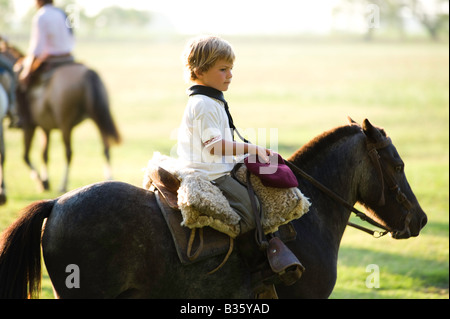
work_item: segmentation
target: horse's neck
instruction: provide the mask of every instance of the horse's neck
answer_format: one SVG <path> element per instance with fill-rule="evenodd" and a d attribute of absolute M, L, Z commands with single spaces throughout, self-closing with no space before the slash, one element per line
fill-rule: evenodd
<path fill-rule="evenodd" d="M 355 205 L 357 198 L 357 190 L 358 182 L 361 171 L 360 161 L 363 149 L 362 144 L 362 135 L 358 134 L 351 134 L 328 145 L 319 147 L 311 147 L 307 150 L 308 154 L 301 152 L 291 158 L 294 163 L 318 181 L 340 196 L 351 205 Z M 343 234 L 350 214 L 348 210 L 327 195 L 311 184 L 300 179 L 300 189 L 304 192 L 306 196 L 310 197 L 321 226 L 330 229 L 339 241 Z"/>

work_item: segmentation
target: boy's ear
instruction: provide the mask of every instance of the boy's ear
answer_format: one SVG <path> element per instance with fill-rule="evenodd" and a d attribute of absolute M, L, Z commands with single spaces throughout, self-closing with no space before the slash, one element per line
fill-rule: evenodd
<path fill-rule="evenodd" d="M 198 79 L 199 78 L 202 76 L 203 76 L 203 72 L 201 70 L 197 69 L 195 69 L 194 72 Z"/>

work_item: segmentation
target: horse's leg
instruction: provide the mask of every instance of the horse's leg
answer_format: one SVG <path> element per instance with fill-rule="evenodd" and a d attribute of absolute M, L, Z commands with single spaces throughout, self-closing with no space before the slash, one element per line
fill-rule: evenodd
<path fill-rule="evenodd" d="M 4 142 L 3 127 L 3 123 L 0 123 L 0 184 L 1 182 L 0 189 L 0 205 L 2 205 L 6 203 L 6 197 L 4 179 L 4 172 L 3 167 L 4 169 L 5 151 Z"/>
<path fill-rule="evenodd" d="M 40 175 L 44 190 L 48 190 L 50 189 L 48 175 L 48 154 L 50 138 L 50 131 L 44 130 L 44 134 L 42 139 L 42 143 L 43 153 L 42 151 L 43 164 L 41 168 L 41 175 Z"/>
<path fill-rule="evenodd" d="M 24 134 L 24 157 L 23 157 L 25 162 L 30 169 L 31 170 L 30 175 L 32 179 L 37 181 L 38 185 L 39 191 L 43 191 L 45 189 L 42 181 L 37 170 L 35 168 L 31 162 L 29 158 L 29 153 L 31 148 L 31 144 L 33 139 L 36 127 L 37 126 L 31 125 L 23 128 Z"/>
<path fill-rule="evenodd" d="M 72 156 L 71 141 L 71 128 L 67 128 L 69 129 L 62 130 L 62 134 L 64 145 L 65 145 L 66 165 L 62 181 L 59 190 L 61 192 L 65 192 L 67 191 L 67 187 L 69 174 L 69 170 Z"/>
<path fill-rule="evenodd" d="M 110 112 L 108 96 L 106 89 L 99 75 L 94 70 L 88 70 L 84 75 L 83 83 L 85 83 L 84 92 L 85 104 L 85 108 L 89 117 L 93 119 L 99 129 L 104 148 L 104 154 L 106 161 L 104 168 L 104 176 L 105 180 L 112 180 L 112 172 L 110 164 L 110 146 L 114 143 L 120 143 L 121 138 Z"/>
<path fill-rule="evenodd" d="M 110 146 L 109 142 L 107 138 L 103 136 L 102 138 L 104 146 L 104 154 L 106 161 L 104 168 L 104 176 L 105 180 L 112 180 L 112 171 L 110 161 Z"/>
<path fill-rule="evenodd" d="M 0 85 L 0 184 L 1 182 L 0 189 L 0 205 L 5 204 L 6 200 L 4 185 L 4 173 L 3 169 L 5 152 L 4 143 L 3 119 L 6 115 L 9 103 L 7 93 L 2 83 Z M 7 76 L 2 78 L 7 79 Z"/>

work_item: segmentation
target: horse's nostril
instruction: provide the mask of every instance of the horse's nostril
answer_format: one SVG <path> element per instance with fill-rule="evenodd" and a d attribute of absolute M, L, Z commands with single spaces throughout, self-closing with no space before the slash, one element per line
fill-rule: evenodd
<path fill-rule="evenodd" d="M 427 223 L 427 218 L 428 217 L 424 216 L 421 221 L 420 226 L 421 226 L 420 229 L 422 229 Z"/>

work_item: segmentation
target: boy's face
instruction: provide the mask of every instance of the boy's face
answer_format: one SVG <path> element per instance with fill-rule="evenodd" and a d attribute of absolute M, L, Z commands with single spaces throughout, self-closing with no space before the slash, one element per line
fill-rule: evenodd
<path fill-rule="evenodd" d="M 194 81 L 198 84 L 211 87 L 216 89 L 220 91 L 227 91 L 232 79 L 232 72 L 233 64 L 224 60 L 218 60 L 208 71 L 204 72 L 200 72 L 196 73 L 197 77 L 198 78 Z"/>

